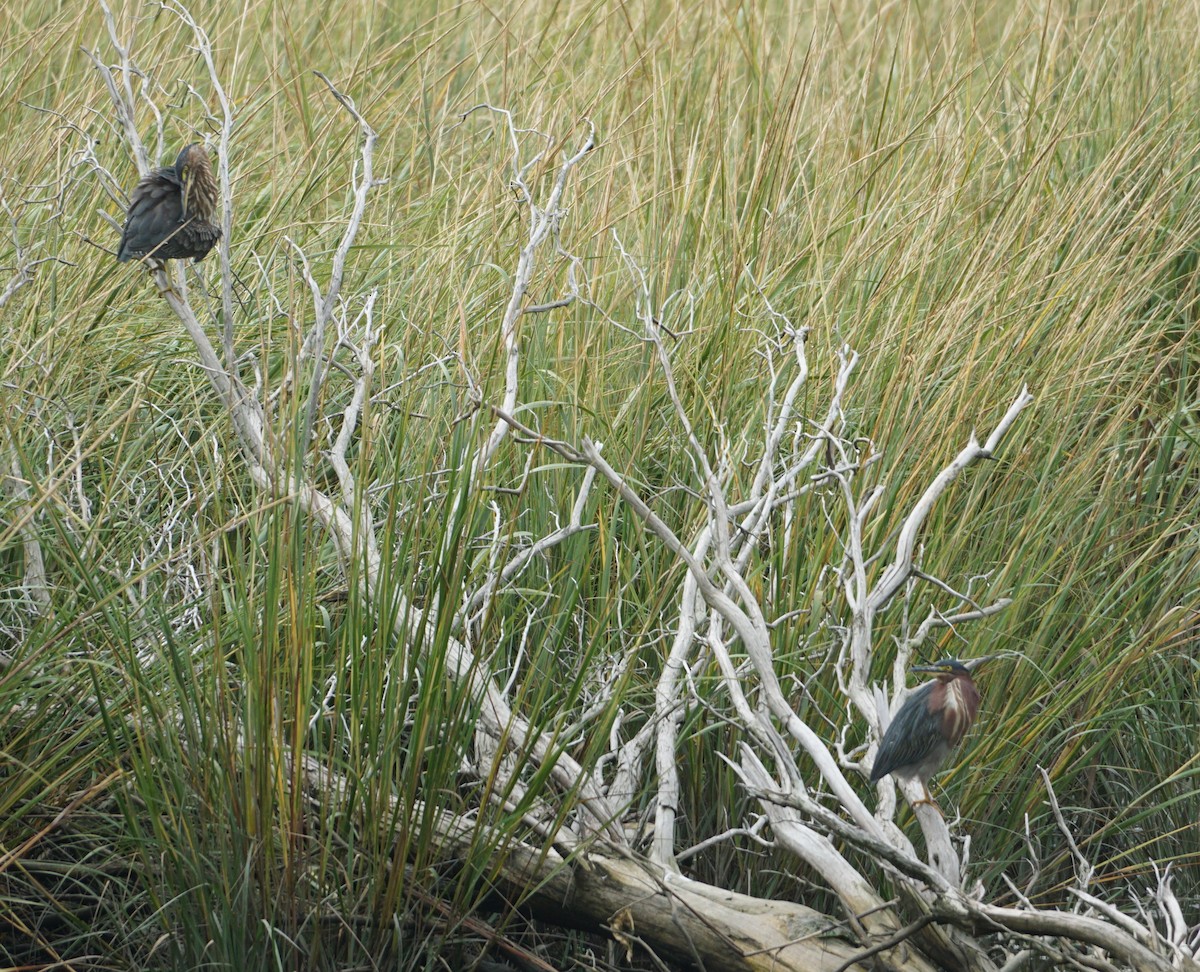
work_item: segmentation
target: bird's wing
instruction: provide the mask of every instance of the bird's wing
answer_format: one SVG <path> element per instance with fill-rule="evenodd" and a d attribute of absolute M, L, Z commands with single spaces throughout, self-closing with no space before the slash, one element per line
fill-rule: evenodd
<path fill-rule="evenodd" d="M 167 178 L 165 172 L 171 170 L 156 170 L 138 183 L 133 192 L 117 259 L 125 259 L 150 253 L 158 245 L 177 231 L 183 218 L 181 190 L 173 178 Z"/>
<path fill-rule="evenodd" d="M 929 682 L 912 691 L 894 717 L 885 734 L 877 753 L 871 776 L 873 782 L 894 771 L 919 764 L 931 754 L 941 739 L 941 716 L 928 711 L 929 696 L 935 683 Z"/>

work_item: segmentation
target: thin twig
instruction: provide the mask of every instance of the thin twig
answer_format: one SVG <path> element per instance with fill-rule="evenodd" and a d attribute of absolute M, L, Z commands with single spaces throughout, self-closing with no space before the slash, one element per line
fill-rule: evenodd
<path fill-rule="evenodd" d="M 935 920 L 931 914 L 924 914 L 882 941 L 875 944 L 835 968 L 832 972 L 844 972 L 856 965 L 865 964 L 870 959 L 901 944 L 911 938 Z"/>
<path fill-rule="evenodd" d="M 326 75 L 319 71 L 313 73 L 323 81 L 336 99 L 358 124 L 363 137 L 363 143 L 360 154 L 361 169 L 355 180 L 352 209 L 333 257 L 329 284 L 322 300 L 315 300 L 315 320 L 313 329 L 304 343 L 313 350 L 314 366 L 300 441 L 302 450 L 311 442 L 323 381 L 323 353 L 325 332 L 340 297 L 347 258 L 359 231 L 371 189 L 383 184 L 386 180 L 376 179 L 373 173 L 373 152 L 378 134 L 358 110 L 352 99 L 340 91 Z"/>

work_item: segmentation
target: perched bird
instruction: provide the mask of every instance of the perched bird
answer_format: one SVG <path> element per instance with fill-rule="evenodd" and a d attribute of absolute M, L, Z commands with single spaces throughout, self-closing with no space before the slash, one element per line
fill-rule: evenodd
<path fill-rule="evenodd" d="M 179 153 L 173 166 L 158 168 L 143 178 L 134 189 L 117 256 L 119 263 L 142 257 L 162 260 L 192 257 L 201 261 L 221 236 L 221 229 L 214 219 L 219 194 L 207 152 L 200 143 L 191 143 Z"/>
<path fill-rule="evenodd" d="M 921 781 L 925 795 L 923 802 L 934 804 L 928 789 L 928 780 L 941 769 L 952 749 L 959 742 L 975 720 L 980 702 L 980 693 L 971 674 L 978 667 L 998 656 L 990 655 L 965 661 L 949 658 L 924 666 L 914 666 L 913 672 L 936 674 L 936 678 L 920 686 L 909 695 L 889 725 L 876 756 L 870 779 L 874 783 L 889 773 L 904 779 Z"/>

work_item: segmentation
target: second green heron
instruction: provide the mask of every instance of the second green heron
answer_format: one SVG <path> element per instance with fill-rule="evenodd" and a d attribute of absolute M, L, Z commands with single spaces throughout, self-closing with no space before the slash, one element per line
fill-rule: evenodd
<path fill-rule="evenodd" d="M 929 665 L 915 666 L 911 671 L 936 675 L 935 679 L 920 686 L 909 695 L 891 722 L 877 752 L 870 778 L 873 783 L 888 774 L 922 783 L 925 795 L 923 802 L 933 803 L 928 790 L 928 780 L 942 768 L 954 746 L 958 744 L 975 720 L 980 702 L 980 692 L 972 676 L 973 670 L 998 656 L 988 655 L 964 661 L 948 658 Z"/>
<path fill-rule="evenodd" d="M 221 227 L 215 222 L 218 190 L 207 152 L 200 143 L 192 143 L 179 152 L 174 165 L 155 169 L 142 179 L 134 189 L 117 256 L 119 262 L 148 258 L 159 260 L 190 258 L 202 260 L 221 237 Z"/>

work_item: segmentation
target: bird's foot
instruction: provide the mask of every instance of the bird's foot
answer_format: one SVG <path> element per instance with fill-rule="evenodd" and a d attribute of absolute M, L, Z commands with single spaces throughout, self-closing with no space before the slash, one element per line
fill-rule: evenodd
<path fill-rule="evenodd" d="M 172 275 L 167 271 L 167 263 L 149 259 L 146 262 L 148 271 L 154 283 L 159 296 L 165 298 L 169 295 L 181 296 L 172 279 Z"/>
<path fill-rule="evenodd" d="M 939 815 L 945 818 L 945 814 L 940 806 L 932 796 L 927 788 L 924 789 L 924 797 L 915 801 L 910 806 L 915 813 L 917 807 L 921 805 L 927 805 L 933 807 Z"/>

